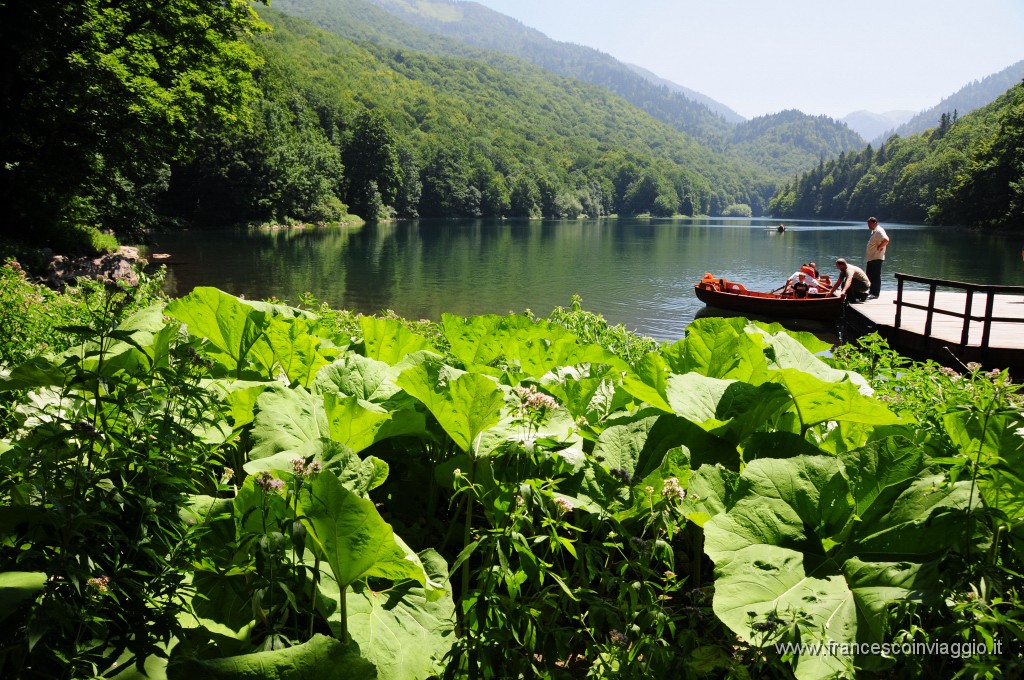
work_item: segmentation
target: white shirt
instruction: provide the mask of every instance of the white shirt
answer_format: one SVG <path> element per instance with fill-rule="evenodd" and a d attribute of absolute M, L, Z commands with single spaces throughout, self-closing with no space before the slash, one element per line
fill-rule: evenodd
<path fill-rule="evenodd" d="M 799 281 L 799 277 L 802 273 L 805 277 L 805 281 L 811 288 L 810 292 L 817 292 L 817 287 L 821 285 L 817 279 L 806 274 L 806 272 L 801 271 L 797 271 L 788 278 L 788 286 L 790 287 Z"/>
<path fill-rule="evenodd" d="M 867 245 L 865 261 L 880 260 L 885 260 L 885 251 L 882 246 L 888 239 L 886 232 L 880 225 L 871 231 Z"/>

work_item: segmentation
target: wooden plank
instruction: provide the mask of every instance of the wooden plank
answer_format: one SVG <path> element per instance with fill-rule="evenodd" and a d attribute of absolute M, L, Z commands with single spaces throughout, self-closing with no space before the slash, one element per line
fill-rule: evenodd
<path fill-rule="evenodd" d="M 1020 320 L 1021 323 L 993 321 L 990 328 L 989 347 L 1024 350 L 1024 295 L 994 295 L 991 318 Z M 896 316 L 896 291 L 882 291 L 879 298 L 850 306 L 849 311 L 864 317 L 875 325 L 895 328 Z M 932 319 L 931 337 L 960 346 L 963 323 L 961 318 L 935 313 Z M 937 291 L 935 295 L 935 309 L 964 313 L 968 297 L 965 293 Z M 904 306 L 900 322 L 900 330 L 923 335 L 927 316 L 925 311 Z M 968 346 L 981 346 L 985 325 L 983 321 L 971 321 Z M 928 303 L 929 291 L 909 291 L 904 288 L 902 300 L 924 306 Z M 974 304 L 974 314 L 980 318 L 983 314 L 979 308 L 983 308 L 981 304 Z"/>

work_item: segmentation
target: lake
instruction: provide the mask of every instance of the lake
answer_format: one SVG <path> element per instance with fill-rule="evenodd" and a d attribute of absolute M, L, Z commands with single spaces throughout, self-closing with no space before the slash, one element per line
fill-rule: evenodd
<path fill-rule="evenodd" d="M 199 231 L 154 234 L 151 252 L 169 253 L 167 293 L 183 296 L 196 286 L 209 285 L 253 300 L 273 296 L 293 303 L 306 291 L 332 306 L 370 314 L 390 309 L 405 317 L 437 319 L 445 312 L 466 315 L 531 311 L 541 316 L 569 303 L 572 294 L 580 294 L 585 309 L 603 314 L 606 319 L 660 340 L 674 340 L 705 306 L 694 297 L 693 286 L 706 272 L 742 282 L 750 289 L 775 289 L 804 262 L 815 260 L 821 273 L 836 276 L 834 260 L 841 256 L 862 267 L 868 231 L 865 222 L 787 221 L 785 233 L 777 233 L 778 220 L 714 218 L 625 218 L 571 221 L 537 220 L 429 220 L 315 229 Z M 1024 285 L 1020 238 L 979 234 L 961 228 L 882 224 L 892 240 L 883 272 L 883 288 L 895 289 L 894 272 L 980 283 Z"/>

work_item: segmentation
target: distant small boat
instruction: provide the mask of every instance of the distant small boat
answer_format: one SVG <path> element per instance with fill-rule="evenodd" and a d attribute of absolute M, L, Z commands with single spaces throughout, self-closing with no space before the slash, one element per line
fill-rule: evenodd
<path fill-rule="evenodd" d="M 722 309 L 772 318 L 809 319 L 836 319 L 842 315 L 846 296 L 838 297 L 826 294 L 812 294 L 802 298 L 796 298 L 791 295 L 782 295 L 771 292 L 763 292 L 748 290 L 743 284 L 716 277 L 707 272 L 703 279 L 695 285 L 696 296 L 707 305 Z"/>

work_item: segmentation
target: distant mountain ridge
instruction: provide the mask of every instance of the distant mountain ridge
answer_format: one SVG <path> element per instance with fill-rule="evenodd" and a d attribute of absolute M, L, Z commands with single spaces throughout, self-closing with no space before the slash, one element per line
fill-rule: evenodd
<path fill-rule="evenodd" d="M 849 114 L 840 120 L 866 140 L 874 139 L 885 132 L 905 123 L 915 116 L 916 111 L 903 110 L 891 111 L 879 114 L 865 110 L 860 110 Z"/>
<path fill-rule="evenodd" d="M 876 137 L 868 137 L 876 147 L 894 134 L 904 137 L 919 133 L 938 126 L 942 115 L 956 113 L 961 116 L 992 103 L 1024 78 L 1024 59 L 1002 70 L 980 80 L 976 80 L 940 101 L 938 105 L 919 113 L 901 125 L 888 128 Z"/>
<path fill-rule="evenodd" d="M 705 104 L 685 96 L 682 92 L 657 84 L 605 53 L 590 47 L 556 41 L 513 18 L 471 1 L 441 0 L 365 0 L 365 1 L 422 30 L 452 39 L 473 47 L 517 56 L 559 75 L 571 77 L 607 88 L 653 116 L 679 130 L 707 143 L 718 142 L 732 125 Z M 276 2 L 279 9 L 290 13 L 289 6 L 307 4 L 312 0 L 285 0 Z"/>
<path fill-rule="evenodd" d="M 633 64 L 622 62 L 625 66 L 654 84 L 665 87 L 671 91 L 675 91 L 692 100 L 703 104 L 728 122 L 739 124 L 745 122 L 746 118 L 729 107 L 701 93 L 663 78 L 643 67 Z"/>

